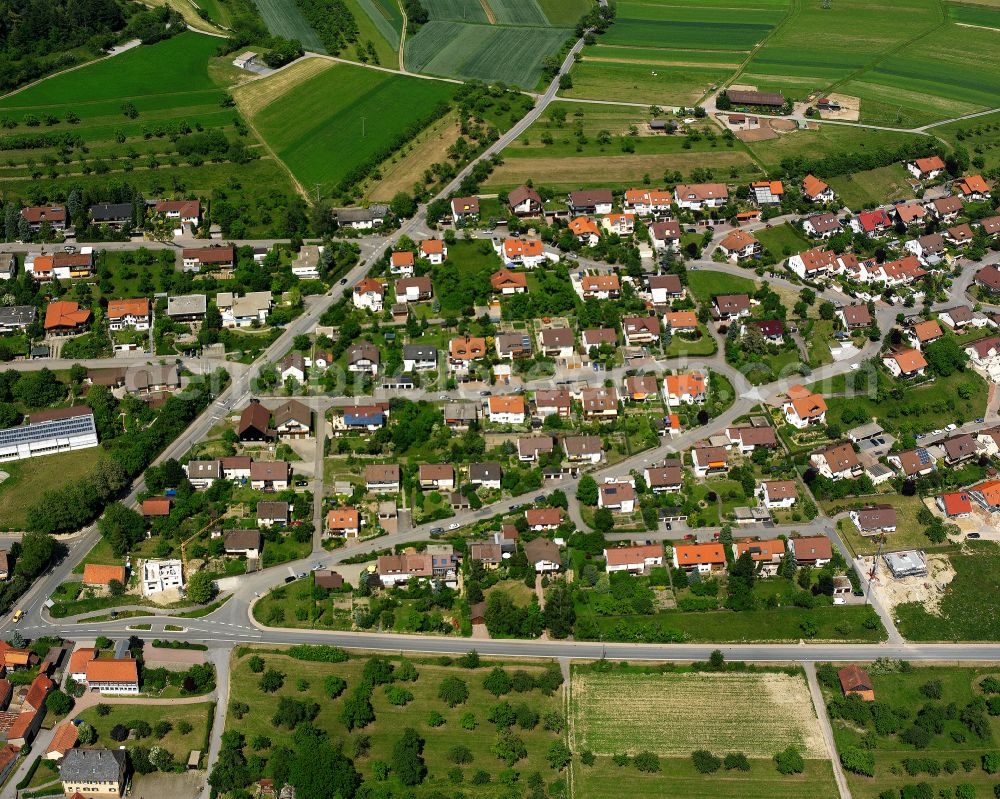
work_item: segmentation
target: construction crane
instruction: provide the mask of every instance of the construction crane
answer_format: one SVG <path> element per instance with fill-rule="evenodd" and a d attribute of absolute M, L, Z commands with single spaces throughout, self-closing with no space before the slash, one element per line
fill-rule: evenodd
<path fill-rule="evenodd" d="M 884 546 L 886 539 L 886 535 L 883 531 L 878 538 L 878 545 L 868 577 L 868 580 L 870 584 L 877 579 L 877 570 L 879 559 L 882 557 Z"/>

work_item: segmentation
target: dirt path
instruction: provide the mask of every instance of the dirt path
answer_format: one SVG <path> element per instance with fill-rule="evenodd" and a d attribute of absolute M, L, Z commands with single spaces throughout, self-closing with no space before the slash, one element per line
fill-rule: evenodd
<path fill-rule="evenodd" d="M 488 0 L 480 0 L 480 2 L 488 21 L 490 25 L 495 25 L 496 23 L 495 15 L 488 2 Z"/>
<path fill-rule="evenodd" d="M 407 31 L 407 17 L 406 12 L 401 0 L 397 0 L 397 4 L 402 12 L 402 27 L 398 52 L 398 66 L 401 73 L 406 73 L 404 62 L 404 49 Z"/>
<path fill-rule="evenodd" d="M 831 726 L 822 695 L 816 676 L 815 664 L 810 661 L 803 663 L 809 689 L 823 735 L 827 750 L 832 766 L 839 793 L 841 799 L 853 799 L 838 756 Z"/>

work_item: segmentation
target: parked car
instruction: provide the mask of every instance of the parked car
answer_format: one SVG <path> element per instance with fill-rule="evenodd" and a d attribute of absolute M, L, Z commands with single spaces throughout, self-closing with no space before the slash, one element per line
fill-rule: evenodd
<path fill-rule="evenodd" d="M 435 527 L 430 529 L 430 534 L 433 534 L 431 535 L 438 534 L 444 532 L 444 528 L 442 527 Z"/>
<path fill-rule="evenodd" d="M 450 530 L 454 530 L 460 528 L 460 524 L 456 522 L 455 522 L 448 524 L 448 529 Z"/>
<path fill-rule="evenodd" d="M 846 604 L 846 599 L 843 597 L 834 597 L 833 602 L 834 605 L 842 605 Z"/>
<path fill-rule="evenodd" d="M 967 537 L 971 539 L 979 539 L 981 538 L 981 534 L 977 532 L 972 532 L 968 533 Z"/>
<path fill-rule="evenodd" d="M 285 584 L 292 582 L 296 579 L 294 575 L 288 575 L 284 580 Z"/>
<path fill-rule="evenodd" d="M 957 428 L 957 424 L 953 423 L 950 423 L 952 424 L 948 424 L 945 428 L 945 431 L 949 432 L 953 431 Z"/>

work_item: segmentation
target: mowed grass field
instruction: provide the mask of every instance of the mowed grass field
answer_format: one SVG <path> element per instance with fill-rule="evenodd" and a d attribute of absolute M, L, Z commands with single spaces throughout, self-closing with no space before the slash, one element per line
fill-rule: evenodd
<path fill-rule="evenodd" d="M 620 796 L 624 784 L 635 795 L 675 797 L 703 796 L 724 799 L 742 797 L 774 797 L 832 799 L 837 795 L 830 764 L 804 677 L 778 673 L 738 673 L 656 672 L 654 668 L 612 666 L 606 671 L 586 666 L 574 667 L 570 699 L 570 747 L 576 752 L 590 749 L 599 757 L 591 768 L 574 761 L 573 780 L 575 795 L 599 798 Z M 705 776 L 695 771 L 689 756 L 696 749 L 708 749 L 718 755 L 742 751 L 751 761 L 750 772 L 724 771 Z M 808 765 L 803 774 L 785 778 L 776 771 L 771 757 L 792 744 L 798 746 Z M 660 773 L 643 774 L 633 766 L 617 767 L 610 758 L 615 754 L 633 754 L 647 750 L 664 758 Z"/>
<path fill-rule="evenodd" d="M 769 170 L 777 170 L 784 159 L 799 157 L 816 158 L 835 153 L 850 153 L 883 148 L 893 149 L 905 143 L 926 138 L 913 134 L 837 125 L 818 124 L 813 127 L 782 134 L 777 138 L 764 141 L 747 143 L 745 147 Z"/>
<path fill-rule="evenodd" d="M 677 171 L 686 176 L 696 169 L 711 168 L 721 179 L 741 179 L 750 177 L 759 172 L 742 142 L 727 142 L 717 135 L 717 128 L 708 121 L 698 127 L 712 135 L 701 137 L 685 150 L 685 136 L 647 135 L 650 116 L 647 109 L 628 106 L 561 102 L 555 105 L 504 151 L 505 162 L 496 169 L 486 183 L 490 188 L 510 189 L 530 178 L 540 184 L 557 188 L 570 187 L 585 173 L 594 185 L 618 186 L 628 182 L 642 182 L 647 173 L 653 182 L 661 182 L 664 173 Z M 601 143 L 602 131 L 612 136 L 610 143 Z M 552 113 L 566 111 L 566 119 L 561 122 Z M 631 127 L 636 128 L 639 135 L 631 136 Z M 545 143 L 542 137 L 551 137 L 552 143 Z M 634 149 L 626 153 L 623 143 Z"/>
<path fill-rule="evenodd" d="M 355 19 L 358 27 L 358 43 L 363 44 L 370 41 L 374 44 L 379 65 L 394 69 L 398 68 L 398 56 L 402 27 L 402 15 L 394 0 L 343 0 Z M 349 48 L 342 54 L 348 58 L 354 58 L 353 48 Z"/>
<path fill-rule="evenodd" d="M 176 145 L 166 133 L 177 123 L 224 132 L 231 141 L 237 138 L 238 111 L 222 105 L 226 87 L 212 78 L 226 69 L 210 65 L 218 47 L 218 39 L 188 31 L 155 45 L 138 47 L 117 56 L 45 80 L 0 100 L 0 117 L 17 124 L 4 135 L 23 135 L 26 131 L 71 134 L 81 137 L 88 151 L 73 150 L 66 161 L 55 147 L 7 151 L 0 163 L 0 189 L 36 199 L 59 196 L 71 186 L 104 185 L 113 179 L 126 179 L 151 197 L 169 190 L 188 191 L 208 196 L 214 188 L 230 185 L 232 180 L 245 181 L 245 197 L 275 189 L 290 190 L 290 183 L 278 164 L 266 158 L 242 165 L 209 162 L 196 166 L 175 157 Z M 43 120 L 50 114 L 57 122 L 30 129 L 25 123 L 28 116 Z M 123 103 L 131 103 L 138 115 L 134 118 L 124 116 Z M 244 140 L 249 146 L 260 147 L 252 137 Z M 75 114 L 79 122 L 68 122 L 69 114 Z"/>
<path fill-rule="evenodd" d="M 102 456 L 102 448 L 95 447 L 87 449 L 56 454 L 0 464 L 0 470 L 8 475 L 0 484 L 0 530 L 20 530 L 24 528 L 28 509 L 46 490 L 59 488 L 77 480 L 89 472 Z"/>
<path fill-rule="evenodd" d="M 408 38 L 403 52 L 407 70 L 434 75 L 487 82 L 501 82 L 526 88 L 535 87 L 541 75 L 543 58 L 557 52 L 570 33 L 569 29 L 544 27 L 522 27 L 469 23 L 432 18 L 413 38 Z"/>
<path fill-rule="evenodd" d="M 425 798 L 450 784 L 446 775 L 453 764 L 447 757 L 448 750 L 457 745 L 469 747 L 474 761 L 464 768 L 465 787 L 478 797 L 500 797 L 510 795 L 497 778 L 507 766 L 489 751 L 497 736 L 496 727 L 486 719 L 488 709 L 500 700 L 481 687 L 490 667 L 469 670 L 416 658 L 411 659 L 418 673 L 417 681 L 398 683 L 415 696 L 406 706 L 390 706 L 382 686 L 376 687 L 371 698 L 376 720 L 365 728 L 350 733 L 337 718 L 344 701 L 359 684 L 367 655 L 353 652 L 349 661 L 335 664 L 299 661 L 281 654 L 261 653 L 267 667 L 276 669 L 285 675 L 283 688 L 271 695 L 259 690 L 260 675 L 252 673 L 247 664 L 250 652 L 232 661 L 231 699 L 249 704 L 251 711 L 240 720 L 229 714 L 225 726 L 243 733 L 248 741 L 255 735 L 267 735 L 274 745 L 290 744 L 293 732 L 270 722 L 281 696 L 320 705 L 320 711 L 313 724 L 329 733 L 333 741 L 343 741 L 349 755 L 353 750 L 353 741 L 361 735 L 371 736 L 371 755 L 355 760 L 355 767 L 370 779 L 374 760 L 390 761 L 392 748 L 406 726 L 415 729 L 426 741 L 423 754 L 428 770 L 427 778 L 414 795 Z M 532 730 L 514 729 L 524 743 L 529 755 L 514 766 L 525 777 L 536 770 L 551 780 L 555 775 L 544 758 L 550 743 L 560 737 L 539 725 Z M 537 689 L 522 694 L 512 693 L 502 697 L 513 705 L 525 702 L 541 716 L 551 711 L 563 712 L 561 691 L 547 697 Z M 446 676 L 455 676 L 466 682 L 470 696 L 465 703 L 452 708 L 437 697 L 440 684 Z M 328 675 L 337 675 L 347 681 L 347 688 L 339 698 L 332 701 L 324 691 L 323 682 Z M 491 774 L 491 784 L 479 787 L 469 785 L 472 773 L 481 768 Z M 543 670 L 537 660 L 523 665 L 507 665 L 508 672 L 522 668 L 535 676 Z M 460 719 L 466 712 L 474 713 L 477 725 L 473 731 L 461 728 Z M 426 723 L 432 710 L 442 714 L 446 723 L 433 728 Z M 306 690 L 298 690 L 298 679 L 307 680 Z M 398 664 L 399 657 L 388 658 Z"/>
<path fill-rule="evenodd" d="M 626 0 L 618 4 L 617 20 L 596 43 L 583 49 L 582 59 L 572 70 L 573 88 L 565 92 L 566 96 L 596 99 L 616 99 L 674 105 L 695 104 L 712 86 L 723 82 L 743 64 L 752 48 L 778 24 L 787 12 L 788 0 L 752 0 L 736 8 L 722 0 L 684 0 L 668 3 L 649 0 Z"/>
<path fill-rule="evenodd" d="M 257 111 L 253 117 L 255 127 L 303 185 L 329 190 L 355 167 L 363 163 L 395 139 L 400 129 L 423 117 L 440 101 L 448 101 L 454 92 L 454 85 L 443 82 L 414 78 L 343 64 L 330 63 L 329 67 L 297 84 Z"/>
<path fill-rule="evenodd" d="M 306 50 L 322 53 L 327 53 L 316 33 L 302 14 L 294 0 L 253 0 L 270 33 L 284 38 L 298 40 Z"/>
<path fill-rule="evenodd" d="M 175 762 L 182 764 L 186 761 L 192 750 L 203 750 L 207 729 L 214 707 L 212 701 L 189 704 L 178 703 L 157 705 L 134 703 L 109 705 L 111 711 L 105 716 L 98 715 L 96 707 L 89 707 L 76 716 L 92 725 L 98 733 L 96 745 L 111 748 L 118 745 L 110 736 L 111 729 L 118 724 L 127 724 L 136 720 L 144 720 L 152 727 L 164 720 L 172 724 L 174 728 L 161 739 L 152 736 L 138 741 L 139 745 L 163 747 L 173 754 Z M 193 729 L 183 736 L 176 726 L 182 721 L 188 722 Z"/>
<path fill-rule="evenodd" d="M 855 209 L 874 206 L 901 199 L 912 199 L 914 195 L 907 180 L 911 177 L 902 164 L 897 163 L 889 166 L 830 178 L 829 184 L 847 207 Z"/>

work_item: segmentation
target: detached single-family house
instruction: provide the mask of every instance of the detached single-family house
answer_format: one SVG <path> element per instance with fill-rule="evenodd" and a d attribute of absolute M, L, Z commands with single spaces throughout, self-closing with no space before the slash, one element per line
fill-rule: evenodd
<path fill-rule="evenodd" d="M 561 557 L 558 545 L 548 539 L 539 537 L 525 543 L 523 547 L 528 563 L 534 567 L 536 573 L 557 572 L 561 567 Z"/>
<path fill-rule="evenodd" d="M 599 275 L 584 275 L 578 282 L 574 281 L 574 285 L 582 299 L 599 299 L 603 300 L 616 299 L 620 296 L 621 282 L 617 274 L 601 274 Z"/>
<path fill-rule="evenodd" d="M 963 210 L 964 205 L 961 199 L 957 197 L 944 197 L 933 200 L 925 205 L 930 215 L 940 222 L 951 222 L 955 220 Z"/>
<path fill-rule="evenodd" d="M 474 221 L 478 219 L 480 214 L 480 207 L 479 198 L 474 196 L 460 197 L 453 198 L 450 202 L 452 218 L 457 225 L 469 221 Z"/>
<path fill-rule="evenodd" d="M 519 425 L 524 424 L 526 415 L 526 405 L 523 395 L 514 395 L 489 396 L 487 407 L 487 414 L 490 421 L 495 424 L 502 424 Z"/>
<path fill-rule="evenodd" d="M 635 509 L 637 495 L 633 483 L 624 481 L 614 482 L 609 481 L 599 485 L 598 507 L 621 513 L 632 513 Z"/>
<path fill-rule="evenodd" d="M 292 471 L 290 463 L 283 461 L 253 461 L 250 466 L 250 481 L 252 489 L 260 491 L 282 491 L 288 489 Z"/>
<path fill-rule="evenodd" d="M 529 239 L 507 238 L 502 241 L 494 239 L 494 248 L 501 257 L 504 263 L 509 266 L 521 266 L 528 269 L 532 269 L 545 262 L 547 258 L 544 252 L 542 242 L 538 239 Z"/>
<path fill-rule="evenodd" d="M 366 490 L 375 493 L 394 493 L 399 491 L 401 476 L 399 464 L 371 464 L 366 466 L 364 471 Z"/>
<path fill-rule="evenodd" d="M 651 568 L 663 566 L 664 553 L 662 544 L 653 545 L 633 545 L 604 549 L 607 573 L 622 571 L 637 574 L 647 573 Z"/>
<path fill-rule="evenodd" d="M 696 446 L 691 451 L 692 463 L 695 474 L 699 477 L 703 478 L 711 474 L 719 474 L 728 470 L 728 460 L 729 454 L 725 447 L 715 446 Z"/>
<path fill-rule="evenodd" d="M 712 315 L 717 319 L 730 321 L 750 315 L 751 303 L 749 296 L 745 294 L 737 294 L 733 295 L 718 295 L 713 298 Z"/>
<path fill-rule="evenodd" d="M 511 212 L 519 218 L 540 216 L 543 212 L 543 204 L 540 195 L 532 188 L 521 186 L 508 193 L 508 206 Z"/>
<path fill-rule="evenodd" d="M 852 331 L 867 328 L 871 325 L 873 318 L 870 311 L 866 305 L 857 304 L 844 306 L 838 310 L 838 316 L 843 325 L 847 330 Z"/>
<path fill-rule="evenodd" d="M 723 545 L 719 543 L 701 543 L 697 544 L 678 544 L 673 547 L 673 567 L 683 569 L 687 572 L 696 571 L 705 574 L 724 569 L 726 565 L 726 557 Z"/>
<path fill-rule="evenodd" d="M 658 342 L 661 334 L 661 326 L 658 316 L 629 316 L 621 318 L 626 345 L 630 346 L 647 343 Z"/>
<path fill-rule="evenodd" d="M 913 347 L 918 350 L 922 350 L 922 347 L 940 339 L 944 336 L 944 332 L 937 320 L 928 320 L 915 323 L 906 331 L 907 338 Z"/>
<path fill-rule="evenodd" d="M 678 184 L 674 191 L 674 199 L 679 208 L 696 211 L 706 208 L 716 208 L 725 205 L 729 200 L 728 190 L 725 184 L 717 183 L 704 183 L 702 184 Z"/>
<path fill-rule="evenodd" d="M 762 246 L 758 240 L 741 228 L 736 228 L 726 235 L 718 245 L 720 250 L 726 258 L 735 261 L 742 261 L 758 257 L 762 252 Z"/>
<path fill-rule="evenodd" d="M 404 277 L 395 282 L 394 289 L 397 303 L 411 303 L 431 300 L 434 292 L 430 276 Z"/>
<path fill-rule="evenodd" d="M 762 482 L 758 490 L 758 496 L 764 507 L 770 509 L 786 509 L 793 506 L 797 501 L 798 496 L 796 483 L 792 480 L 775 480 Z"/>
<path fill-rule="evenodd" d="M 568 228 L 579 243 L 585 246 L 594 246 L 600 241 L 600 232 L 598 227 L 595 222 L 588 217 L 584 216 L 580 216 L 575 218 L 568 223 Z"/>
<path fill-rule="evenodd" d="M 863 470 L 860 462 L 853 448 L 849 443 L 829 446 L 810 455 L 810 463 L 820 474 L 832 480 L 849 479 L 859 477 Z"/>
<path fill-rule="evenodd" d="M 937 505 L 948 518 L 965 518 L 972 514 L 972 508 L 971 499 L 969 493 L 965 491 L 957 491 L 944 494 L 938 497 L 936 501 Z"/>
<path fill-rule="evenodd" d="M 231 269 L 235 264 L 235 249 L 230 245 L 213 245 L 204 247 L 186 248 L 182 249 L 182 264 L 184 271 L 199 272 L 204 268 Z"/>
<path fill-rule="evenodd" d="M 573 215 L 600 215 L 612 213 L 613 195 L 611 189 L 593 189 L 570 192 L 568 205 Z"/>
<path fill-rule="evenodd" d="M 877 505 L 851 511 L 849 515 L 854 524 L 863 535 L 873 535 L 885 532 L 894 532 L 897 527 L 897 514 L 895 508 L 886 504 Z"/>
<path fill-rule="evenodd" d="M 437 368 L 437 360 L 438 352 L 436 347 L 429 345 L 404 345 L 403 350 L 403 368 L 405 372 L 433 370 Z"/>
<path fill-rule="evenodd" d="M 147 298 L 109 300 L 106 312 L 110 330 L 117 331 L 130 327 L 138 331 L 144 331 L 149 330 L 152 322 L 152 315 L 150 303 Z"/>
<path fill-rule="evenodd" d="M 352 297 L 354 307 L 369 310 L 375 313 L 382 312 L 385 293 L 385 287 L 379 282 L 371 278 L 365 277 L 353 289 Z"/>
<path fill-rule="evenodd" d="M 420 257 L 426 259 L 433 265 L 441 265 L 447 257 L 447 248 L 444 242 L 439 239 L 427 239 L 421 241 L 419 247 L 419 253 Z"/>
<path fill-rule="evenodd" d="M 799 566 L 806 565 L 818 568 L 828 564 L 832 558 L 832 545 L 829 538 L 822 536 L 791 538 L 788 542 L 790 552 Z"/>
<path fill-rule="evenodd" d="M 667 375 L 663 380 L 663 400 L 669 406 L 681 403 L 689 405 L 704 403 L 707 397 L 708 378 L 706 374 L 696 372 Z"/>
<path fill-rule="evenodd" d="M 307 438 L 312 432 L 312 412 L 310 408 L 297 400 L 291 399 L 276 408 L 273 414 L 275 430 L 279 438 Z"/>
<path fill-rule="evenodd" d="M 743 540 L 734 542 L 732 546 L 733 555 L 737 560 L 745 553 L 749 553 L 752 561 L 759 570 L 761 576 L 774 576 L 777 572 L 781 562 L 785 555 L 785 545 L 782 539 L 769 539 L 767 540 Z"/>
<path fill-rule="evenodd" d="M 991 197 L 990 187 L 980 175 L 973 175 L 957 179 L 953 185 L 954 190 L 966 201 L 980 201 L 988 199 Z"/>
<path fill-rule="evenodd" d="M 573 464 L 582 464 L 586 463 L 595 464 L 600 463 L 603 458 L 603 444 L 600 436 L 566 436 L 561 440 L 564 453 L 567 462 Z"/>
<path fill-rule="evenodd" d="M 481 462 L 469 464 L 469 483 L 473 486 L 499 490 L 501 488 L 502 468 L 498 462 Z"/>
<path fill-rule="evenodd" d="M 679 493 L 683 486 L 683 469 L 680 460 L 665 461 L 662 467 L 647 467 L 643 474 L 647 485 L 654 494 L 669 493 Z"/>
<path fill-rule="evenodd" d="M 809 236 L 814 238 L 827 239 L 838 233 L 843 229 L 840 221 L 835 214 L 828 212 L 811 215 L 805 218 L 802 224 L 804 232 Z"/>
<path fill-rule="evenodd" d="M 907 170 L 918 180 L 933 180 L 945 171 L 945 165 L 942 159 L 938 156 L 930 156 L 932 157 L 919 158 L 912 162 L 908 162 L 906 165 Z"/>
<path fill-rule="evenodd" d="M 540 389 L 535 392 L 535 415 L 541 418 L 551 415 L 556 415 L 567 418 L 571 415 L 571 397 L 568 391 L 564 389 Z"/>
<path fill-rule="evenodd" d="M 415 255 L 410 251 L 393 251 L 390 257 L 390 273 L 394 275 L 412 276 L 414 271 L 415 261 Z"/>
<path fill-rule="evenodd" d="M 613 419 L 618 417 L 618 393 L 614 387 L 602 388 L 586 388 L 581 391 L 581 403 L 583 416 L 587 419 Z"/>
<path fill-rule="evenodd" d="M 368 373 L 374 375 L 378 373 L 380 365 L 380 352 L 377 346 L 370 342 L 361 340 L 357 342 L 347 349 L 346 356 L 348 370 L 352 372 Z"/>
<path fill-rule="evenodd" d="M 425 490 L 454 490 L 456 486 L 455 473 L 454 467 L 448 464 L 420 464 L 418 472 L 418 477 L 421 488 Z"/>
<path fill-rule="evenodd" d="M 330 534 L 349 538 L 357 538 L 361 524 L 361 516 L 357 509 L 351 507 L 332 508 L 327 512 L 326 529 Z"/>
<path fill-rule="evenodd" d="M 567 359 L 573 356 L 575 345 L 572 329 L 565 327 L 558 328 L 546 328 L 539 332 L 538 336 L 539 348 L 544 356 L 559 359 Z"/>
<path fill-rule="evenodd" d="M 376 570 L 383 586 L 390 587 L 407 582 L 412 579 L 430 579 L 434 573 L 431 553 L 404 552 L 398 555 L 383 555 L 378 558 Z"/>
<path fill-rule="evenodd" d="M 804 198 L 810 202 L 823 204 L 833 202 L 835 198 L 835 194 L 828 184 L 809 173 L 804 179 L 802 186 L 802 194 Z"/>
<path fill-rule="evenodd" d="M 908 479 L 928 475 L 936 469 L 934 460 L 925 448 L 919 447 L 914 449 L 904 450 L 892 453 L 887 456 L 887 461 L 899 471 L 903 477 Z"/>
<path fill-rule="evenodd" d="M 881 359 L 887 369 L 894 377 L 907 379 L 923 375 L 928 364 L 921 352 L 915 349 L 908 349 L 889 353 Z"/>
<path fill-rule="evenodd" d="M 529 529 L 535 532 L 548 531 L 557 529 L 562 521 L 562 512 L 560 508 L 557 507 L 553 508 L 532 508 L 527 510 L 525 514 L 526 519 Z"/>
<path fill-rule="evenodd" d="M 783 405 L 783 412 L 787 423 L 798 429 L 804 429 L 812 425 L 820 425 L 825 424 L 825 415 L 827 411 L 827 405 L 824 398 L 818 394 L 810 392 L 801 386 L 792 386 L 788 392 L 788 399 Z"/>
<path fill-rule="evenodd" d="M 679 252 L 681 241 L 681 232 L 679 222 L 675 220 L 667 220 L 665 221 L 656 222 L 649 226 L 650 237 L 654 248 L 657 252 L 662 252 L 669 249 Z"/>
<path fill-rule="evenodd" d="M 528 292 L 527 276 L 522 273 L 516 273 L 506 268 L 502 269 L 490 276 L 490 282 L 494 292 L 504 296 Z"/>

